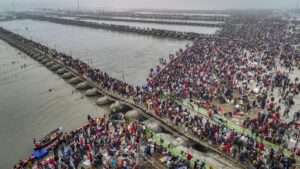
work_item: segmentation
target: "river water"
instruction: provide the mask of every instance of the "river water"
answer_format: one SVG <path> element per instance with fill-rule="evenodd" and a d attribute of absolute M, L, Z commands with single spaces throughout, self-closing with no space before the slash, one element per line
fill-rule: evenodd
<path fill-rule="evenodd" d="M 181 48 L 185 48 L 185 45 L 192 42 L 167 39 L 161 39 L 152 37 L 133 34 L 114 32 L 103 30 L 77 27 L 46 22 L 27 20 L 15 20 L 17 21 L 0 22 L 0 26 L 15 32 L 29 38 L 66 53 L 71 54 L 76 58 L 84 60 L 91 65 L 107 72 L 112 76 L 126 81 L 135 85 L 140 85 L 144 84 L 150 69 L 151 68 L 159 63 L 159 58 L 164 57 L 168 57 L 170 53 L 174 53 Z"/>
<path fill-rule="evenodd" d="M 86 121 L 87 114 L 99 115 L 105 112 L 105 109 L 100 108 L 88 99 L 82 98 L 82 94 L 78 92 L 72 93 L 73 87 L 57 76 L 24 54 L 20 54 L 17 50 L 11 47 L 3 41 L 0 41 L 0 111 L 1 115 L 0 122 L 0 136 L 1 140 L 0 149 L 0 169 L 10 169 L 18 160 L 26 158 L 31 153 L 32 147 L 32 138 L 39 138 L 54 129 L 61 126 L 67 130 L 77 128 Z M 52 92 L 47 91 L 51 88 Z"/>

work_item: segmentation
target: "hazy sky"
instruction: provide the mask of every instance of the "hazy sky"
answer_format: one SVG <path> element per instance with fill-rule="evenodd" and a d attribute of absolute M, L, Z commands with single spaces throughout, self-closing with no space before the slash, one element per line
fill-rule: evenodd
<path fill-rule="evenodd" d="M 240 8 L 296 8 L 298 0 L 79 0 L 81 8 L 90 9 L 118 9 L 141 8 L 154 8 L 187 9 L 217 9 Z M 24 8 L 64 8 L 75 9 L 77 5 L 77 0 L 0 0 L 0 9 L 6 9 L 19 8 L 17 9 Z"/>

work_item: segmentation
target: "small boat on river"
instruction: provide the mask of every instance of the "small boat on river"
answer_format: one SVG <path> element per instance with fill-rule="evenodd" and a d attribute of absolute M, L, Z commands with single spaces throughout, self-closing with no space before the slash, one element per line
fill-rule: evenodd
<path fill-rule="evenodd" d="M 58 128 L 54 130 L 49 133 L 38 141 L 37 142 L 34 138 L 34 146 L 35 146 L 34 150 L 39 150 L 45 148 L 51 147 L 51 145 L 57 141 L 63 134 L 63 130 L 62 128 Z"/>

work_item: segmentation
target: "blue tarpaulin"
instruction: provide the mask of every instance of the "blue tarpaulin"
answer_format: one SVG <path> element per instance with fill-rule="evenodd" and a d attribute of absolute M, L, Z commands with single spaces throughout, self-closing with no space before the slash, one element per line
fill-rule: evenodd
<path fill-rule="evenodd" d="M 32 155 L 33 155 L 35 159 L 41 159 L 48 155 L 48 151 L 45 149 L 39 149 L 41 150 L 37 150 L 33 151 Z"/>

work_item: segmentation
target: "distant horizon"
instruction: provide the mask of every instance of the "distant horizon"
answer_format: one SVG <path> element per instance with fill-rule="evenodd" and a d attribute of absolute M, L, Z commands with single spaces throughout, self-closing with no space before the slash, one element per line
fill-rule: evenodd
<path fill-rule="evenodd" d="M 85 8 L 81 8 L 79 11 L 86 12 L 97 12 L 101 11 L 108 12 L 154 12 L 163 12 L 161 13 L 168 12 L 175 12 L 182 13 L 186 12 L 191 13 L 207 13 L 226 14 L 226 12 L 237 11 L 263 11 L 282 10 L 289 10 L 293 11 L 298 10 L 300 13 L 300 8 L 238 8 L 218 9 L 187 9 L 183 8 L 179 9 L 156 8 L 138 8 L 118 9 L 111 9 L 103 8 L 93 9 Z M 51 8 L 40 7 L 36 8 L 15 9 L 12 10 L 12 8 L 8 9 L 4 9 L 0 8 L 0 12 L 19 11 L 41 10 L 51 10 L 56 11 L 60 10 L 65 11 L 78 11 L 77 9 L 78 8 Z"/>
<path fill-rule="evenodd" d="M 42 8 L 54 9 L 75 10 L 77 9 L 78 2 L 81 10 L 128 10 L 141 9 L 164 10 L 206 10 L 210 11 L 215 10 L 215 11 L 234 10 L 258 10 L 281 9 L 295 9 L 299 8 L 300 4 L 300 0 L 247 0 L 249 1 L 241 0 L 176 0 L 89 0 L 87 4 L 85 0 L 80 0 L 18 0 L 0 0 L 0 10 L 26 10 Z"/>

